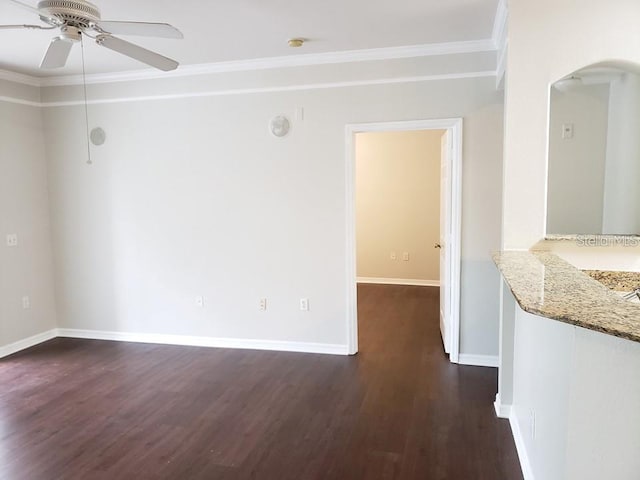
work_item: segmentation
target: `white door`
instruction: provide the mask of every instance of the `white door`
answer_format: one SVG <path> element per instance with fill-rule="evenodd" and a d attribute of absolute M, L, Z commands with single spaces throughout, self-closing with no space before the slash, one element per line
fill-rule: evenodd
<path fill-rule="evenodd" d="M 451 147 L 451 136 L 448 130 L 441 136 L 441 171 L 440 194 L 440 227 L 439 242 L 435 246 L 440 253 L 440 327 L 444 348 L 446 353 L 450 353 L 451 349 L 451 252 L 450 244 L 451 233 L 451 186 L 448 156 L 449 158 Z"/>

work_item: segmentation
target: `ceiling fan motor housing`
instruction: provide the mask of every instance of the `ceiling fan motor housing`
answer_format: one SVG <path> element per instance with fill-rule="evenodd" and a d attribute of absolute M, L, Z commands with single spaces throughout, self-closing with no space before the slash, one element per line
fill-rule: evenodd
<path fill-rule="evenodd" d="M 38 3 L 38 10 L 47 15 L 58 19 L 68 25 L 86 28 L 92 24 L 100 21 L 101 17 L 99 8 L 88 1 L 80 0 L 43 0 Z"/>

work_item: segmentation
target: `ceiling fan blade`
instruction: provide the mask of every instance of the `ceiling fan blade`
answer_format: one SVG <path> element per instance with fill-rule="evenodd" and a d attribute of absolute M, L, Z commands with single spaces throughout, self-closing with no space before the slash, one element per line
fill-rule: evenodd
<path fill-rule="evenodd" d="M 169 71 L 174 70 L 178 67 L 179 63 L 174 60 L 118 38 L 108 35 L 99 35 L 96 39 L 97 44 L 149 65 L 154 67 L 163 71 Z"/>
<path fill-rule="evenodd" d="M 24 10 L 26 10 L 37 15 L 44 21 L 52 25 L 59 25 L 61 24 L 60 20 L 45 14 L 35 7 L 17 0 L 3 0 L 18 7 Z"/>
<path fill-rule="evenodd" d="M 43 68 L 56 68 L 63 67 L 66 63 L 73 45 L 74 44 L 70 41 L 57 37 L 51 41 L 48 49 L 43 58 L 40 67 Z"/>
<path fill-rule="evenodd" d="M 99 29 L 112 34 L 123 35 L 152 36 L 151 37 L 183 39 L 184 37 L 181 31 L 169 24 L 165 23 L 135 22 L 111 21 L 101 21 L 96 24 Z"/>
<path fill-rule="evenodd" d="M 4 0 L 6 1 L 17 6 L 17 7 L 30 11 L 39 15 L 41 14 L 37 8 L 17 0 Z"/>
<path fill-rule="evenodd" d="M 56 28 L 55 26 L 50 26 L 46 27 L 38 25 L 20 24 L 22 25 L 0 25 L 0 29 L 37 29 L 48 30 Z"/>

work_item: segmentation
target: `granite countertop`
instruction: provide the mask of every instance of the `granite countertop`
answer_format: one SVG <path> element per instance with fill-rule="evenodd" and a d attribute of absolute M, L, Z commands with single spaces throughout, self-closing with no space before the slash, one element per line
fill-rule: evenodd
<path fill-rule="evenodd" d="M 583 270 L 586 274 L 603 284 L 607 287 L 615 291 L 628 293 L 640 288 L 640 272 L 609 271 L 597 270 Z"/>
<path fill-rule="evenodd" d="M 620 295 L 552 253 L 540 251 L 507 251 L 495 253 L 493 258 L 520 307 L 526 312 L 634 341 L 640 342 L 640 305 L 623 299 Z"/>

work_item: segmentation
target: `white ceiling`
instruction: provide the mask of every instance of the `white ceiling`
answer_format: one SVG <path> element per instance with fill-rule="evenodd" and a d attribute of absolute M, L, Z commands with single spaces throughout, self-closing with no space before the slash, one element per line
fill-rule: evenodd
<path fill-rule="evenodd" d="M 212 63 L 289 55 L 476 40 L 491 38 L 498 0 L 318 0 L 314 1 L 268 0 L 95 0 L 105 20 L 156 21 L 171 23 L 184 33 L 185 40 L 154 39 L 142 37 L 125 37 L 130 41 L 176 59 L 183 65 Z M 0 68 L 39 77 L 82 73 L 80 45 L 75 45 L 68 65 L 60 70 L 40 70 L 37 66 L 55 31 L 17 30 L 0 30 Z M 118 72 L 145 69 L 144 65 L 96 45 L 86 38 L 86 73 Z M 35 15 L 0 0 L 0 24 L 38 23 Z M 298 36 L 310 39 L 301 49 L 292 49 L 287 46 L 286 39 Z M 21 0 L 35 6 L 38 0 Z"/>

